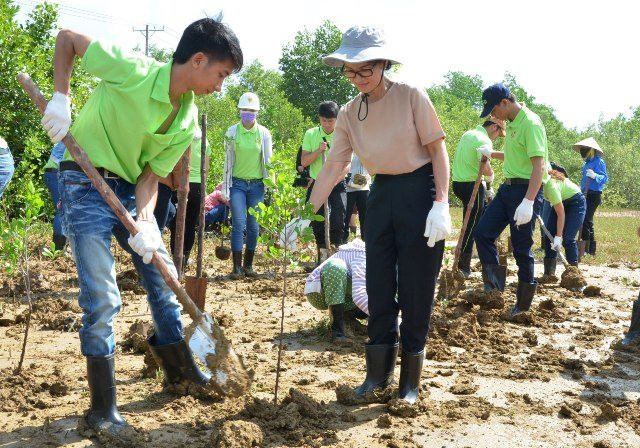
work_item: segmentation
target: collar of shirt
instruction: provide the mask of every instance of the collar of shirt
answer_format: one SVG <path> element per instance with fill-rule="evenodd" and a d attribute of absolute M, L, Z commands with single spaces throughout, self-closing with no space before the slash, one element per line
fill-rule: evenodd
<path fill-rule="evenodd" d="M 170 77 L 172 64 L 172 60 L 161 67 L 158 71 L 157 77 L 153 87 L 151 97 L 158 101 L 170 104 L 169 90 L 170 86 Z"/>
<path fill-rule="evenodd" d="M 481 132 L 488 137 L 488 133 L 486 128 L 482 125 L 478 125 L 476 129 L 477 130 Z"/>
<path fill-rule="evenodd" d="M 246 129 L 242 123 L 243 122 L 239 122 L 238 125 L 237 131 L 241 133 L 254 133 L 258 131 L 258 125 L 257 120 L 256 120 L 251 128 L 247 129 Z"/>
<path fill-rule="evenodd" d="M 508 122 L 507 127 L 509 128 L 514 127 L 518 127 L 522 122 L 527 113 L 528 109 L 525 104 L 522 104 L 521 110 L 520 110 L 516 116 L 513 121 Z"/>

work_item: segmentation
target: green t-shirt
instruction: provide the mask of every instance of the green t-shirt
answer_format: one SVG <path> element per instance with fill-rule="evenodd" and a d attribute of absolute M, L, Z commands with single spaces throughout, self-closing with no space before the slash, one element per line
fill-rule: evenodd
<path fill-rule="evenodd" d="M 305 151 L 312 152 L 317 150 L 321 142 L 326 139 L 329 148 L 325 151 L 325 158 L 328 158 L 331 144 L 332 145 L 334 133 L 328 134 L 325 133 L 321 126 L 317 126 L 306 131 L 303 139 L 302 148 Z M 322 156 L 319 156 L 310 166 L 310 176 L 314 179 L 316 179 L 323 166 Z"/>
<path fill-rule="evenodd" d="M 561 202 L 566 200 L 581 192 L 580 187 L 567 178 L 562 181 L 551 177 L 544 186 L 544 199 L 550 202 L 551 205 L 554 206 Z"/>
<path fill-rule="evenodd" d="M 94 166 L 105 168 L 134 184 L 148 163 L 153 172 L 161 177 L 166 177 L 173 169 L 192 141 L 196 124 L 197 112 L 192 91 L 183 94 L 178 114 L 165 134 L 155 133 L 173 111 L 169 96 L 170 77 L 172 62 L 161 64 L 144 56 L 124 53 L 119 47 L 106 45 L 94 40 L 88 47 L 81 63 L 83 69 L 101 79 L 71 127 L 71 133 L 86 153 Z M 73 160 L 67 150 L 63 160 Z"/>
<path fill-rule="evenodd" d="M 258 124 L 256 121 L 253 127 L 247 130 L 241 123 L 237 123 L 234 143 L 235 161 L 233 168 L 232 176 L 237 178 L 246 180 L 263 178 L 262 159 L 262 140 Z"/>
<path fill-rule="evenodd" d="M 543 165 L 546 169 L 549 160 L 546 131 L 544 126 L 539 116 L 523 105 L 520 111 L 512 122 L 508 122 L 506 130 L 506 135 L 504 143 L 504 156 L 503 173 L 505 178 L 519 178 L 530 179 L 533 170 L 533 166 L 530 160 L 533 157 L 543 157 L 544 160 Z M 543 184 L 550 178 L 545 168 L 543 176 Z"/>
<path fill-rule="evenodd" d="M 200 171 L 201 167 L 201 146 L 202 138 L 194 138 L 192 145 L 192 148 L 190 162 L 190 168 L 189 183 L 201 183 L 201 175 Z M 206 143 L 206 148 L 205 152 L 206 156 L 211 156 L 211 148 L 208 141 Z"/>
<path fill-rule="evenodd" d="M 486 129 L 481 124 L 474 129 L 469 130 L 463 134 L 455 150 L 452 172 L 452 180 L 458 182 L 475 182 L 479 171 L 479 162 L 483 156 L 476 149 L 482 146 L 487 146 L 492 147 L 492 142 L 489 137 Z"/>

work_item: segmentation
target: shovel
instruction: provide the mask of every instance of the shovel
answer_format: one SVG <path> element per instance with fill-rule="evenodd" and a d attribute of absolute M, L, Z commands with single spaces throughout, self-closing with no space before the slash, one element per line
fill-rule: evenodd
<path fill-rule="evenodd" d="M 196 276 L 185 276 L 185 288 L 190 297 L 192 297 L 199 309 L 204 311 L 205 298 L 208 279 L 202 276 L 203 236 L 204 238 L 205 216 L 205 211 L 204 206 L 206 194 L 207 167 L 206 158 L 206 147 L 207 115 L 203 113 L 201 124 L 202 137 L 201 142 L 201 159 L 200 175 L 201 179 L 200 190 L 200 208 L 198 224 L 198 242 L 197 261 Z"/>
<path fill-rule="evenodd" d="M 212 376 L 208 386 L 220 395 L 236 397 L 245 393 L 249 387 L 253 377 L 246 369 L 241 358 L 236 354 L 221 328 L 216 324 L 212 316 L 199 310 L 168 267 L 162 257 L 157 252 L 153 254 L 152 262 L 163 278 L 166 283 L 176 295 L 178 301 L 193 320 L 192 327 L 187 337 L 188 344 L 192 352 L 201 360 L 205 367 Z M 72 135 L 68 133 L 62 140 L 74 159 L 82 168 L 95 187 L 128 231 L 133 235 L 137 234 L 139 230 L 135 222 L 102 177 L 92 165 L 84 151 L 80 148 Z M 22 73 L 17 75 L 17 80 L 42 114 L 45 110 L 47 102 L 37 86 L 27 74 Z"/>
<path fill-rule="evenodd" d="M 462 289 L 465 280 L 458 268 L 458 263 L 460 258 L 464 237 L 468 224 L 475 200 L 477 196 L 483 173 L 484 164 L 489 160 L 483 156 L 479 163 L 479 169 L 463 220 L 462 226 L 454 253 L 454 261 L 451 271 L 443 271 L 441 278 L 438 293 L 438 298 L 442 299 L 446 297 L 455 296 Z"/>
<path fill-rule="evenodd" d="M 578 237 L 578 261 L 579 259 L 580 261 L 585 254 L 587 241 L 582 240 L 582 226 L 581 228 Z M 585 189 L 583 193 L 585 197 L 585 199 L 588 193 L 590 184 L 592 179 L 588 176 L 587 179 L 585 183 Z"/>
<path fill-rule="evenodd" d="M 538 215 L 537 214 L 537 218 L 542 230 L 551 243 L 554 239 L 553 237 L 546 227 L 544 223 L 542 218 Z M 561 261 L 565 267 L 565 268 L 569 266 L 569 264 L 561 250 L 558 250 L 557 253 L 558 259 L 559 257 Z"/>

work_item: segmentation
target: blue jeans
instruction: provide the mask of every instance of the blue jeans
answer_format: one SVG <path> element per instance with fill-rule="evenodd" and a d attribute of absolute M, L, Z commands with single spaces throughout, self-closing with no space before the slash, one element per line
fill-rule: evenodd
<path fill-rule="evenodd" d="M 174 294 L 166 284 L 157 269 L 151 264 L 144 264 L 139 256 L 127 244 L 128 232 L 83 172 L 68 170 L 59 172 L 59 186 L 61 197 L 62 223 L 75 259 L 80 287 L 79 304 L 84 313 L 82 318 L 83 326 L 80 331 L 81 350 L 83 355 L 104 357 L 114 353 L 115 343 L 113 328 L 113 320 L 121 308 L 121 300 L 116 281 L 115 262 L 110 246 L 113 235 L 124 250 L 131 254 L 132 260 L 146 290 L 155 329 L 155 336 L 158 346 L 178 342 L 183 338 L 179 304 Z M 106 179 L 107 183 L 131 215 L 135 215 L 135 185 L 120 179 Z M 175 267 L 163 244 L 158 252 L 176 276 Z"/>
<path fill-rule="evenodd" d="M 55 212 L 53 223 L 53 235 L 65 235 L 62 228 L 61 215 L 59 207 L 60 203 L 60 197 L 58 181 L 58 170 L 46 171 L 43 176 L 44 182 L 50 194 L 51 199 L 53 203 Z"/>
<path fill-rule="evenodd" d="M 12 177 L 14 172 L 14 161 L 11 153 L 9 152 L 4 154 L 0 154 L 0 197 L 1 197 Z"/>
<path fill-rule="evenodd" d="M 510 185 L 502 184 L 492 202 L 490 203 L 475 229 L 475 240 L 480 260 L 483 265 L 492 264 L 499 264 L 498 254 L 495 242 L 507 225 L 509 224 L 513 248 L 514 257 L 518 266 L 518 281 L 526 283 L 534 284 L 534 260 L 532 248 L 536 217 L 540 212 L 542 205 L 542 187 L 535 198 L 533 208 L 533 216 L 530 222 L 520 226 L 515 225 L 514 217 L 515 211 L 522 201 L 528 188 L 527 184 Z"/>
<path fill-rule="evenodd" d="M 565 213 L 565 223 L 563 231 L 563 246 L 565 250 L 567 261 L 574 264 L 578 262 L 578 248 L 576 240 L 577 233 L 582 226 L 585 217 L 586 209 L 586 202 L 583 193 L 578 193 L 563 202 Z M 557 215 L 555 209 L 552 208 L 548 218 L 544 223 L 552 236 L 555 236 L 557 229 Z M 557 258 L 557 252 L 551 249 L 551 245 L 549 239 L 545 237 L 543 243 L 546 258 Z"/>
<path fill-rule="evenodd" d="M 205 225 L 213 224 L 219 222 L 223 222 L 228 214 L 228 207 L 224 204 L 220 204 L 213 208 L 205 214 Z"/>
<path fill-rule="evenodd" d="M 246 228 L 246 249 L 252 251 L 256 249 L 259 227 L 255 217 L 249 214 L 248 210 L 254 207 L 264 200 L 264 184 L 262 179 L 254 180 L 244 180 L 233 177 L 230 192 L 230 204 L 232 216 L 231 245 L 232 251 L 237 252 L 242 251 L 243 245 L 243 237 Z"/>

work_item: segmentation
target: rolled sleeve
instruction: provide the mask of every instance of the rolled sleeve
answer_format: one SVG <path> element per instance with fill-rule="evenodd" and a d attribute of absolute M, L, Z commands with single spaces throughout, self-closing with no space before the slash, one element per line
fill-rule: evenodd
<path fill-rule="evenodd" d="M 411 105 L 413 112 L 414 122 L 422 145 L 424 146 L 440 139 L 446 138 L 443 130 L 435 109 L 427 93 L 419 88 L 413 88 L 411 95 Z"/>
<path fill-rule="evenodd" d="M 313 134 L 313 129 L 308 129 L 305 133 L 302 144 L 302 150 L 309 152 L 315 151 L 318 148 L 313 148 L 314 141 Z"/>
<path fill-rule="evenodd" d="M 173 145 L 160 152 L 157 156 L 150 160 L 148 162 L 152 171 L 157 175 L 161 177 L 166 177 L 171 173 L 180 159 L 190 146 L 191 138 L 189 139 L 185 139 L 184 143 Z"/>
<path fill-rule="evenodd" d="M 129 79 L 132 75 L 139 74 L 143 77 L 148 73 L 148 68 L 152 60 L 145 57 L 125 52 L 118 46 L 106 44 L 98 40 L 94 40 L 89 45 L 81 61 L 81 67 L 91 74 L 105 81 L 115 83 L 121 83 Z"/>
<path fill-rule="evenodd" d="M 562 202 L 561 192 L 556 182 L 548 181 L 544 186 L 544 195 L 551 205 L 554 206 L 561 202 Z"/>

